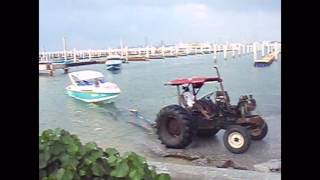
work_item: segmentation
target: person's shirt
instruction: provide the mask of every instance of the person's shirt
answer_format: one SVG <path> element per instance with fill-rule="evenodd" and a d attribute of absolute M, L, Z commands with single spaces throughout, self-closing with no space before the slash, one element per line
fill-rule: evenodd
<path fill-rule="evenodd" d="M 98 87 L 99 87 L 99 81 L 97 79 L 95 82 L 95 86 Z"/>
<path fill-rule="evenodd" d="M 185 99 L 188 106 L 191 107 L 193 106 L 194 102 L 194 98 L 193 94 L 189 91 L 187 91 L 183 93 L 184 99 Z"/>

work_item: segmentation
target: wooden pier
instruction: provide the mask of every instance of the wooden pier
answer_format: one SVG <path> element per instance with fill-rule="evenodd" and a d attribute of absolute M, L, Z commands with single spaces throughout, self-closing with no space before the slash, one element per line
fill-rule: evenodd
<path fill-rule="evenodd" d="M 147 57 L 143 56 L 128 56 L 127 59 L 127 61 L 149 61 L 149 59 Z"/>
<path fill-rule="evenodd" d="M 106 62 L 104 61 L 100 61 L 92 60 L 94 61 L 90 61 L 78 62 L 66 64 L 68 66 L 66 67 L 80 66 L 84 65 L 97 64 L 103 64 Z"/>
<path fill-rule="evenodd" d="M 176 45 L 165 45 L 158 47 L 131 47 L 113 48 L 101 49 L 75 50 L 77 49 L 60 51 L 50 52 L 39 52 L 39 61 L 48 60 L 52 60 L 54 61 L 59 60 L 74 59 L 74 62 L 78 61 L 81 59 L 88 59 L 90 60 L 96 58 L 105 58 L 111 55 L 118 55 L 125 58 L 130 59 L 138 59 L 134 56 L 139 56 L 144 57 L 147 59 L 161 59 L 167 57 L 174 57 L 190 55 L 197 54 L 208 54 L 213 53 L 212 45 L 208 43 L 180 43 Z"/>
<path fill-rule="evenodd" d="M 115 48 L 99 49 L 77 50 L 76 49 L 70 50 L 59 51 L 51 52 L 39 52 L 39 61 L 50 60 L 54 61 L 72 59 L 74 63 L 78 62 L 84 59 L 88 59 L 90 61 L 94 59 L 101 58 L 106 58 L 113 55 L 118 55 L 126 59 L 139 59 L 136 57 L 141 57 L 140 59 L 162 59 L 168 57 L 172 57 L 185 56 L 199 54 L 214 54 L 219 52 L 223 52 L 226 59 L 227 57 L 227 52 L 232 52 L 232 56 L 251 53 L 253 52 L 255 57 L 257 51 L 261 51 L 262 57 L 266 54 L 271 53 L 271 51 L 279 51 L 281 44 L 278 42 L 274 42 L 264 41 L 260 43 L 258 42 L 242 44 L 243 43 L 228 43 L 228 42 L 220 44 L 204 43 L 180 43 L 173 45 L 152 46 L 140 47 L 127 47 Z M 267 52 L 264 52 L 266 48 Z"/>
<path fill-rule="evenodd" d="M 48 76 L 53 76 L 55 70 L 60 69 L 62 69 L 65 74 L 68 73 L 69 68 L 68 67 L 66 64 L 62 64 L 48 63 L 39 63 L 39 73 L 46 73 L 50 75 Z"/>
<path fill-rule="evenodd" d="M 125 59 L 125 62 L 132 61 L 148 61 L 153 59 L 176 58 L 182 56 L 196 55 L 213 54 L 213 59 L 217 60 L 217 54 L 222 52 L 224 59 L 230 58 L 230 51 L 232 57 L 239 56 L 246 54 L 253 54 L 254 63 L 272 63 L 273 60 L 278 58 L 281 51 L 281 43 L 274 41 L 268 41 L 248 43 L 228 43 L 228 42 L 219 44 L 215 43 L 202 43 L 198 42 L 194 43 L 180 43 L 173 45 L 152 46 L 138 47 L 123 47 L 122 43 L 120 48 L 95 49 L 81 50 L 66 50 L 65 41 L 63 41 L 64 45 L 64 51 L 46 52 L 39 52 L 39 73 L 45 72 L 52 76 L 55 70 L 59 69 L 63 69 L 66 74 L 69 67 L 93 64 L 104 64 L 108 57 L 116 55 L 121 57 L 121 59 Z M 264 57 L 260 59 L 257 59 L 259 51 Z M 59 63 L 62 62 L 68 62 L 69 63 Z M 265 57 L 264 54 L 268 54 Z"/>

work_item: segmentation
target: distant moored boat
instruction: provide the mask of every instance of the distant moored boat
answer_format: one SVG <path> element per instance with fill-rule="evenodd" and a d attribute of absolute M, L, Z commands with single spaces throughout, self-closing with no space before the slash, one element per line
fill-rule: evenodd
<path fill-rule="evenodd" d="M 105 62 L 105 66 L 106 65 L 108 70 L 120 70 L 122 65 L 122 62 L 124 62 L 120 59 L 111 59 L 113 60 L 108 60 Z"/>

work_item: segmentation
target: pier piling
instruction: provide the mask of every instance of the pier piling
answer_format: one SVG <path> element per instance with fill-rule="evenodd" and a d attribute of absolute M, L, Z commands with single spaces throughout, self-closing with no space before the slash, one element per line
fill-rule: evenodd
<path fill-rule="evenodd" d="M 227 45 L 223 45 L 223 49 L 224 59 L 227 59 Z"/>
<path fill-rule="evenodd" d="M 66 48 L 66 44 L 65 37 L 63 37 L 63 44 L 64 56 L 64 60 L 67 61 L 67 55 Z"/>
<path fill-rule="evenodd" d="M 257 44 L 255 41 L 253 44 L 253 57 L 255 61 L 257 58 Z"/>
<path fill-rule="evenodd" d="M 76 63 L 77 62 L 76 53 L 76 49 L 74 47 L 73 52 L 73 62 Z"/>
<path fill-rule="evenodd" d="M 91 62 L 92 54 L 91 49 L 89 49 L 89 59 Z"/>
<path fill-rule="evenodd" d="M 213 56 L 216 61 L 217 57 L 217 45 L 215 43 L 213 49 L 214 47 L 214 55 Z"/>
<path fill-rule="evenodd" d="M 232 49 L 232 57 L 235 58 L 235 45 L 233 44 L 231 45 Z"/>
<path fill-rule="evenodd" d="M 245 55 L 246 53 L 246 45 L 242 45 L 242 54 Z"/>

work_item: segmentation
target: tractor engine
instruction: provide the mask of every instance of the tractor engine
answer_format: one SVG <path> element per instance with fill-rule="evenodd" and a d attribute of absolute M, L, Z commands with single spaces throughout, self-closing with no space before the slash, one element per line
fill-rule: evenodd
<path fill-rule="evenodd" d="M 250 113 L 256 109 L 256 100 L 251 96 L 253 95 L 249 95 L 249 97 L 246 95 L 242 96 L 240 96 L 238 104 L 238 109 L 241 115 L 241 116 L 250 115 L 252 114 Z"/>

